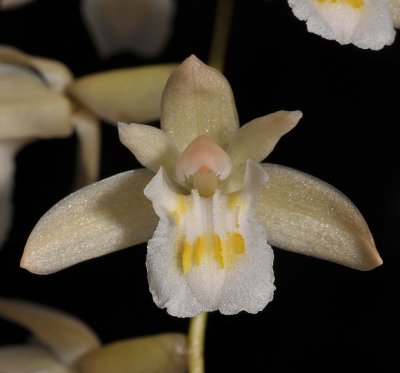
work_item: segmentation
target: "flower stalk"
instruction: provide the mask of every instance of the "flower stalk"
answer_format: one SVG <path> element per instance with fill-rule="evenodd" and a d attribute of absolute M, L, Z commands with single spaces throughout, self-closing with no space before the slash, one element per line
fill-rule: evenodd
<path fill-rule="evenodd" d="M 205 334 L 207 319 L 207 314 L 208 313 L 204 312 L 190 319 L 189 334 L 188 340 L 189 346 L 189 359 L 188 363 L 189 373 L 204 373 L 204 346 Z"/>
<path fill-rule="evenodd" d="M 211 44 L 209 55 L 209 59 L 208 64 L 213 67 L 222 72 L 224 71 L 225 58 L 226 54 L 230 31 L 232 17 L 234 5 L 234 0 L 218 0 L 216 7 L 216 11 L 214 25 L 214 29 Z"/>

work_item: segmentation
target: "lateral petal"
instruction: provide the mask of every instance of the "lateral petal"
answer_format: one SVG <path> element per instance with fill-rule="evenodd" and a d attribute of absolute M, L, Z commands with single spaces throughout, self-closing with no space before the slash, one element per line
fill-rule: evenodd
<path fill-rule="evenodd" d="M 227 148 L 227 152 L 230 156 L 232 161 L 232 173 L 239 173 L 244 174 L 244 170 L 247 160 L 250 159 L 256 162 L 262 162 L 272 151 L 281 137 L 295 127 L 302 116 L 301 111 L 283 111 L 283 110 L 261 117 L 257 118 L 240 127 L 230 142 Z"/>
<path fill-rule="evenodd" d="M 175 167 L 179 154 L 172 140 L 164 131 L 152 126 L 132 123 L 128 124 L 120 123 L 118 126 L 120 140 L 134 155 L 143 166 L 155 172 L 157 172 L 162 165 L 171 177 L 175 178 Z"/>
<path fill-rule="evenodd" d="M 231 87 L 225 77 L 217 70 L 208 66 L 192 55 L 185 60 L 171 75 L 165 87 L 161 102 L 161 128 L 172 137 L 179 151 L 183 151 L 195 138 L 201 135 L 207 135 L 222 147 L 226 146 L 239 126 L 238 117 Z"/>
<path fill-rule="evenodd" d="M 158 120 L 160 116 L 160 104 L 162 92 L 167 80 L 171 73 L 175 68 L 177 64 L 165 64 L 158 65 L 119 69 L 88 75 L 75 80 L 68 88 L 68 93 L 84 106 L 90 109 L 98 116 L 102 119 L 115 125 L 119 122 L 130 123 L 128 122 L 145 123 Z"/>
<path fill-rule="evenodd" d="M 41 218 L 29 236 L 20 265 L 33 273 L 42 274 L 49 274 L 83 261 L 135 245 L 147 241 L 152 235 L 157 223 L 157 219 L 150 202 L 143 194 L 143 189 L 155 174 L 144 169 L 121 173 L 88 186 L 73 193 L 56 204 Z"/>
<path fill-rule="evenodd" d="M 266 228 L 268 239 L 271 245 L 287 250 L 331 261 L 346 266 L 361 270 L 370 270 L 382 264 L 382 260 L 377 252 L 372 235 L 364 219 L 359 211 L 346 196 L 330 185 L 314 177 L 299 171 L 283 166 L 271 164 L 262 164 L 270 179 L 261 194 L 257 209 L 257 216 Z"/>
<path fill-rule="evenodd" d="M 25 328 L 31 331 L 36 338 L 50 349 L 61 361 L 67 365 L 71 365 L 79 358 L 86 353 L 100 347 L 100 342 L 97 336 L 85 323 L 70 315 L 61 311 L 48 307 L 21 300 L 4 298 L 0 298 L 0 316 Z"/>
<path fill-rule="evenodd" d="M 86 355 L 77 364 L 80 373 L 124 373 L 128 372 L 133 373 L 186 373 L 187 365 L 186 337 L 182 334 L 174 333 L 165 333 L 156 335 L 117 341 L 109 344 L 100 349 Z"/>

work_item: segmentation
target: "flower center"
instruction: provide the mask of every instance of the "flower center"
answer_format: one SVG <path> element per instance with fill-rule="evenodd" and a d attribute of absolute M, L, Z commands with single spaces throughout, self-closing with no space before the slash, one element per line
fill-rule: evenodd
<path fill-rule="evenodd" d="M 224 180 L 229 176 L 232 166 L 231 160 L 228 154 L 212 140 L 207 135 L 201 135 L 192 141 L 184 150 L 178 160 L 176 166 L 176 174 L 179 181 L 191 184 L 191 189 L 197 189 L 201 197 L 211 197 L 217 188 L 219 180 Z"/>

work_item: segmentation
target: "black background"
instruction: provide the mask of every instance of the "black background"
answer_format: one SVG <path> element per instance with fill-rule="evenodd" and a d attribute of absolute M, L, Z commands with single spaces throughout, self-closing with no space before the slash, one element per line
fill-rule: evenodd
<path fill-rule="evenodd" d="M 256 117 L 282 109 L 303 111 L 304 116 L 297 127 L 282 139 L 268 160 L 310 173 L 337 187 L 352 200 L 366 218 L 385 264 L 370 272 L 362 272 L 319 260 L 275 249 L 276 289 L 274 301 L 257 315 L 243 314 L 223 316 L 216 312 L 209 315 L 206 345 L 206 372 L 297 372 L 302 371 L 321 372 L 351 371 L 398 372 L 398 332 L 399 314 L 396 305 L 398 290 L 400 191 L 398 151 L 400 41 L 398 36 L 393 45 L 376 52 L 338 44 L 307 32 L 305 24 L 294 17 L 286 1 L 236 1 L 225 69 L 225 74 L 233 87 L 241 124 Z M 49 208 L 72 190 L 76 137 L 71 138 L 38 141 L 26 147 L 18 154 L 14 194 L 15 215 L 10 237 L 0 253 L 0 296 L 23 298 L 65 310 L 86 321 L 98 334 L 104 343 L 119 339 L 168 331 L 186 332 L 189 320 L 174 318 L 155 306 L 148 290 L 145 266 L 145 244 L 80 264 L 49 276 L 34 275 L 18 267 L 27 237 L 37 221 Z M 28 53 L 56 59 L 66 64 L 76 77 L 113 68 L 163 62 L 180 62 L 192 53 L 207 62 L 215 7 L 213 1 L 178 1 L 174 33 L 167 47 L 159 57 L 150 60 L 126 53 L 104 61 L 98 57 L 80 18 L 78 0 L 39 0 L 23 8 L 0 13 L 0 43 L 13 45 Z M 116 127 L 103 123 L 101 179 L 139 166 L 137 162 L 119 142 Z M 0 343 L 18 343 L 25 338 L 25 331 L 0 320 Z"/>

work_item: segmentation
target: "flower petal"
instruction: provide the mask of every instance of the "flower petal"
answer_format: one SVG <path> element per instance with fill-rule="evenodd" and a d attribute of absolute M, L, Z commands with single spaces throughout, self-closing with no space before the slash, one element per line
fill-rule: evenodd
<path fill-rule="evenodd" d="M 186 339 L 183 334 L 173 333 L 162 334 L 114 342 L 104 347 L 85 356 L 79 361 L 77 366 L 80 372 L 85 373 L 124 373 L 128 372 L 133 373 L 182 373 L 186 372 L 187 364 Z"/>
<path fill-rule="evenodd" d="M 364 219 L 360 213 L 347 197 L 330 185 L 316 178 L 291 168 L 270 164 L 262 164 L 269 177 L 269 181 L 261 194 L 257 210 L 257 216 L 266 228 L 269 243 L 273 246 L 303 254 L 309 255 L 361 270 L 369 270 L 381 265 L 382 261 L 376 249 L 372 236 Z"/>
<path fill-rule="evenodd" d="M 58 361 L 54 355 L 53 355 L 44 348 L 37 346 L 24 346 L 6 346 L 0 348 L 0 372 L 5 373 L 30 373 L 34 372 L 57 373 L 73 373 L 74 371 Z"/>
<path fill-rule="evenodd" d="M 0 316 L 25 328 L 31 331 L 37 339 L 51 349 L 58 358 L 67 365 L 71 365 L 79 358 L 86 353 L 99 347 L 100 343 L 98 338 L 90 328 L 83 322 L 68 314 L 52 308 L 39 305 L 26 301 L 18 300 L 14 299 L 0 298 Z"/>
<path fill-rule="evenodd" d="M 88 186 L 66 197 L 46 213 L 37 224 L 28 239 L 21 262 L 21 266 L 34 273 L 41 274 L 48 274 L 62 269 L 77 263 L 147 241 L 153 233 L 157 223 L 157 219 L 150 202 L 143 194 L 143 189 L 154 174 L 147 170 L 143 169 L 122 173 Z"/>
<path fill-rule="evenodd" d="M 157 65 L 122 69 L 112 70 L 106 72 L 88 75 L 74 81 L 68 88 L 69 93 L 79 102 L 84 106 L 90 109 L 102 119 L 113 124 L 120 122 L 131 122 L 144 123 L 158 120 L 160 116 L 160 104 L 162 92 L 169 76 L 176 66 L 175 64 L 166 64 L 162 65 Z"/>
<path fill-rule="evenodd" d="M 63 96 L 52 91 L 33 73 L 26 69 L 0 63 L 0 85 L 2 88 L 0 91 L 0 139 L 15 139 L 38 138 L 61 137 L 67 136 L 72 133 L 72 129 L 70 121 L 71 109 L 69 101 Z"/>
<path fill-rule="evenodd" d="M 140 163 L 145 167 L 155 172 L 159 170 L 162 165 L 165 168 L 168 174 L 175 177 L 175 167 L 179 154 L 171 138 L 163 131 L 155 127 L 133 123 L 129 124 L 120 123 L 118 126 L 120 140 L 135 156 Z"/>
<path fill-rule="evenodd" d="M 389 8 L 391 12 L 394 25 L 395 28 L 400 28 L 400 1 L 398 0 L 387 0 L 389 7 Z"/>
<path fill-rule="evenodd" d="M 53 90 L 60 93 L 60 92 L 64 91 L 65 87 L 72 81 L 73 77 L 69 69 L 63 64 L 54 60 L 35 56 L 31 56 L 13 47 L 6 45 L 0 45 L 0 63 L 7 64 L 29 69 L 31 73 L 35 73 L 39 78 L 43 80 L 43 83 L 49 86 Z"/>
<path fill-rule="evenodd" d="M 75 180 L 75 188 L 77 189 L 94 182 L 98 180 L 100 165 L 100 145 L 101 139 L 100 124 L 95 116 L 91 112 L 81 107 L 75 109 L 72 119 L 72 123 L 78 138 L 78 144 Z"/>
<path fill-rule="evenodd" d="M 195 138 L 201 135 L 207 135 L 221 146 L 226 146 L 239 126 L 236 108 L 231 88 L 228 82 L 220 72 L 206 65 L 193 55 L 183 62 L 171 75 L 164 90 L 161 103 L 161 128 L 172 137 L 179 151 L 183 151 Z"/>
<path fill-rule="evenodd" d="M 167 43 L 172 31 L 172 23 L 175 12 L 175 5 L 173 1 L 167 0 L 83 0 L 81 9 L 82 17 L 100 55 L 105 58 L 120 52 L 132 52 L 137 53 L 145 57 L 153 57 L 160 53 Z"/>
<path fill-rule="evenodd" d="M 66 89 L 67 85 L 71 83 L 73 79 L 72 74 L 66 66 L 57 61 L 49 59 L 38 57 L 31 57 L 30 60 L 31 64 L 41 73 L 45 81 L 53 91 L 61 93 Z"/>
<path fill-rule="evenodd" d="M 249 161 L 243 188 L 234 195 L 225 195 L 217 191 L 212 198 L 202 198 L 195 190 L 188 196 L 176 194 L 171 188 L 166 173 L 161 169 L 145 189 L 146 196 L 152 200 L 155 211 L 160 217 L 160 221 L 152 239 L 148 242 L 148 250 L 146 263 L 150 289 L 155 303 L 161 308 L 166 308 L 169 314 L 179 317 L 192 317 L 204 312 L 219 310 L 224 314 L 233 314 L 243 311 L 255 313 L 263 309 L 272 298 L 274 289 L 274 278 L 272 266 L 273 254 L 266 238 L 264 228 L 257 220 L 254 215 L 256 201 L 258 192 L 266 180 L 266 175 L 259 165 Z"/>
<path fill-rule="evenodd" d="M 308 31 L 320 35 L 325 38 L 338 41 L 341 45 L 351 43 L 361 48 L 377 50 L 389 45 L 394 41 L 395 33 L 391 14 L 386 0 L 340 0 L 336 1 L 330 0 L 288 0 L 289 5 L 293 8 L 293 13 L 301 20 L 306 20 Z"/>
<path fill-rule="evenodd" d="M 261 117 L 255 119 L 241 127 L 239 129 L 228 145 L 227 152 L 231 156 L 233 167 L 233 173 L 237 174 L 240 173 L 244 176 L 244 170 L 247 160 L 251 159 L 256 162 L 260 162 L 266 158 L 272 151 L 280 138 L 285 134 L 294 128 L 303 115 L 300 111 L 279 111 L 274 113 Z M 236 175 L 231 175 L 234 179 Z"/>

